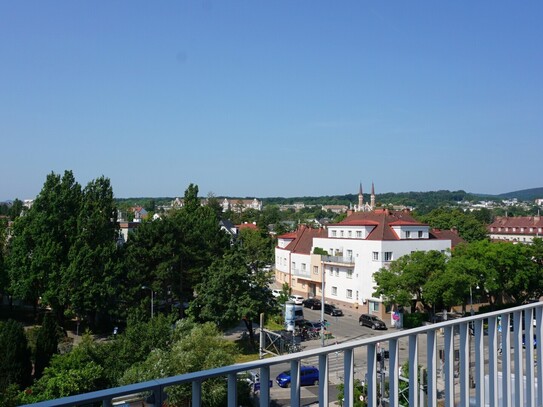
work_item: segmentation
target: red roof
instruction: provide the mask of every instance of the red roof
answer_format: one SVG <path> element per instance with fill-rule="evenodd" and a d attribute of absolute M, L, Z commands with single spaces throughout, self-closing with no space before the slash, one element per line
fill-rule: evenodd
<path fill-rule="evenodd" d="M 327 233 L 324 228 L 314 229 L 303 225 L 295 232 L 296 238 L 285 247 L 285 250 L 288 250 L 293 253 L 311 254 L 311 250 L 313 245 L 313 238 L 318 237 L 327 237 Z"/>
<path fill-rule="evenodd" d="M 249 229 L 258 230 L 258 228 L 256 224 L 252 223 L 243 223 L 245 224 L 236 225 L 236 227 L 240 230 L 245 229 Z"/>
<path fill-rule="evenodd" d="M 366 212 L 354 212 L 344 220 L 338 224 L 328 226 L 372 226 L 374 227 L 368 236 L 366 240 L 399 240 L 399 237 L 393 229 L 392 226 L 410 225 L 411 226 L 428 226 L 419 222 L 412 217 L 409 211 L 392 211 L 388 209 L 378 209 L 378 210 Z"/>

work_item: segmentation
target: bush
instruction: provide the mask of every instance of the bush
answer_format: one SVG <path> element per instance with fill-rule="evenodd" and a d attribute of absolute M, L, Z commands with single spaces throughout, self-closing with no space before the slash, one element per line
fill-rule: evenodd
<path fill-rule="evenodd" d="M 405 313 L 403 316 L 403 326 L 405 329 L 409 329 L 418 327 L 423 326 L 424 322 L 428 321 L 429 315 L 426 313 L 413 313 L 409 314 Z"/>

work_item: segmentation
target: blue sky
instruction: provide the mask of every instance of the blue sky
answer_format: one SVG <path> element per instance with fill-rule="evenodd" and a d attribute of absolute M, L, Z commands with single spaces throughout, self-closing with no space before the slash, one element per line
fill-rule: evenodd
<path fill-rule="evenodd" d="M 111 180 L 116 197 L 146 197 L 181 196 L 190 182 L 198 185 L 201 195 L 256 197 L 314 196 L 356 193 L 360 182 L 368 193 L 373 181 L 377 193 L 449 189 L 494 194 L 542 186 L 543 116 L 543 1 L 481 1 L 272 1 L 14 1 L 0 0 L 0 200 L 33 198 L 39 193 L 48 173 L 71 170 L 82 185 L 103 175 Z"/>

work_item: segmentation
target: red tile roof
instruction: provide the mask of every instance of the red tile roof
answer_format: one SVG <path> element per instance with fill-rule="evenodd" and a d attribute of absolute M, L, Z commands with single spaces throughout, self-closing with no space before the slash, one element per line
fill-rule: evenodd
<path fill-rule="evenodd" d="M 285 250 L 288 250 L 293 253 L 311 254 L 311 250 L 313 245 L 313 238 L 318 237 L 327 237 L 327 232 L 324 228 L 314 229 L 303 225 L 295 232 L 296 238 L 285 247 Z"/>
<path fill-rule="evenodd" d="M 328 226 L 351 226 L 375 226 L 368 236 L 366 240 L 399 240 L 399 237 L 393 229 L 392 226 L 408 225 L 413 226 L 426 226 L 428 225 L 416 221 L 411 215 L 409 211 L 393 211 L 386 209 L 378 209 L 378 210 L 366 212 L 354 212 L 344 220 L 338 224 Z"/>
<path fill-rule="evenodd" d="M 488 231 L 491 231 L 493 227 L 492 233 L 521 234 L 528 234 L 532 235 L 536 233 L 536 231 L 529 232 L 530 228 L 543 228 L 543 219 L 539 216 L 533 216 L 528 217 L 497 217 L 493 223 L 488 226 Z M 518 229 L 513 233 L 512 228 Z M 521 228 L 525 228 L 524 232 L 521 232 Z M 501 232 L 498 231 L 498 228 L 502 228 Z M 507 228 L 510 230 L 507 231 L 503 228 Z"/>

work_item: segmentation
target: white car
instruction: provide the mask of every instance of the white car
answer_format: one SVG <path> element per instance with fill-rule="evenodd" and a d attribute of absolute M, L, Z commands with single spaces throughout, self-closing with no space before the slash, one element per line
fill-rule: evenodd
<path fill-rule="evenodd" d="M 277 298 L 278 297 L 281 295 L 281 290 L 279 289 L 272 289 L 272 295 Z"/>
<path fill-rule="evenodd" d="M 299 295 L 291 295 L 289 298 L 290 301 L 292 301 L 297 305 L 302 305 L 305 298 Z"/>

